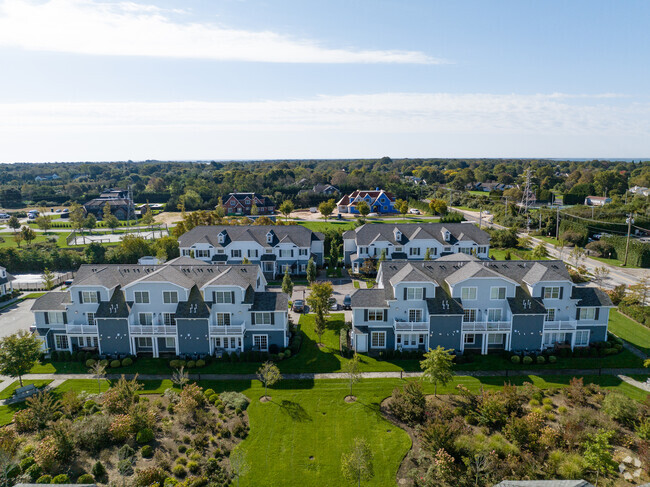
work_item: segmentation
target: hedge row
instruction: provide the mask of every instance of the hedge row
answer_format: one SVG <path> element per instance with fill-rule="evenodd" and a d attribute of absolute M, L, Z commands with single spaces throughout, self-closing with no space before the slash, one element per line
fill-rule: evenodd
<path fill-rule="evenodd" d="M 634 266 L 641 267 L 650 267 L 650 244 L 639 241 L 635 239 L 630 239 L 627 263 Z M 620 236 L 604 236 L 603 240 L 614 247 L 614 251 L 615 257 L 619 260 L 623 260 L 625 255 L 626 237 Z"/>
<path fill-rule="evenodd" d="M 619 311 L 637 322 L 646 326 L 650 328 L 650 307 L 637 305 L 627 305 L 620 303 L 618 309 Z"/>
<path fill-rule="evenodd" d="M 588 242 L 589 233 L 588 228 L 584 225 L 580 223 L 564 220 L 560 220 L 560 237 L 564 233 L 568 231 L 569 232 L 575 233 L 581 236 L 581 241 L 575 243 L 583 248 Z"/>

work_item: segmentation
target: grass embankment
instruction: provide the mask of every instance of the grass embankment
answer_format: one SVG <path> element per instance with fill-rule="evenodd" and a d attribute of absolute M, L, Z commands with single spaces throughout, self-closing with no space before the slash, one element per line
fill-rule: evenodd
<path fill-rule="evenodd" d="M 626 341 L 647 355 L 650 355 L 650 329 L 642 325 L 621 313 L 617 310 L 610 310 L 609 331 Z"/>

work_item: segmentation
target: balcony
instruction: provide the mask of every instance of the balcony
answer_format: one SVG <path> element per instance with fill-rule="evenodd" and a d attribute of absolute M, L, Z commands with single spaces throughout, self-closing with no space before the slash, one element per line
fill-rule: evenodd
<path fill-rule="evenodd" d="M 235 335 L 242 334 L 245 329 L 245 323 L 235 325 L 209 325 L 209 335 L 212 336 Z"/>
<path fill-rule="evenodd" d="M 512 325 L 511 321 L 485 321 L 481 322 L 478 321 L 474 322 L 462 322 L 462 331 L 476 332 L 485 331 L 500 331 L 507 332 L 511 331 Z"/>
<path fill-rule="evenodd" d="M 429 330 L 429 322 L 415 322 L 397 321 L 397 319 L 394 323 L 395 331 L 408 332 L 421 331 L 425 331 L 425 332 Z"/>
<path fill-rule="evenodd" d="M 69 334 L 84 334 L 97 335 L 98 329 L 96 325 L 77 325 L 68 324 L 66 327 L 66 332 Z"/>
<path fill-rule="evenodd" d="M 565 321 L 544 321 L 543 331 L 571 331 L 576 330 L 577 326 L 577 320 L 567 320 Z"/>
<path fill-rule="evenodd" d="M 176 336 L 177 330 L 176 326 L 164 325 L 129 325 L 129 331 L 131 335 L 140 335 L 144 336 L 159 335 L 163 335 Z"/>

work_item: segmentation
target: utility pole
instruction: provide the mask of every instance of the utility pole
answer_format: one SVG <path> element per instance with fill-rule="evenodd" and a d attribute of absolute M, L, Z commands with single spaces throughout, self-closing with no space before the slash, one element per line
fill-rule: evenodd
<path fill-rule="evenodd" d="M 594 212 L 595 208 L 592 204 L 592 221 L 594 217 Z"/>
<path fill-rule="evenodd" d="M 525 173 L 526 181 L 524 191 L 522 198 L 522 207 L 526 213 L 527 225 L 527 234 L 531 233 L 530 232 L 530 217 L 529 213 L 530 201 L 531 189 L 530 191 L 531 175 L 531 170 L 532 169 L 528 168 Z"/>
<path fill-rule="evenodd" d="M 542 212 L 540 207 L 539 214 L 539 231 L 541 234 L 542 220 Z"/>
<path fill-rule="evenodd" d="M 482 215 L 483 211 L 484 210 L 480 209 L 479 216 L 479 229 L 481 229 L 482 223 Z"/>
<path fill-rule="evenodd" d="M 630 239 L 631 231 L 631 226 L 634 222 L 634 220 L 631 213 L 629 213 L 626 222 L 628 225 L 626 244 L 624 261 L 623 265 L 626 266 L 627 264 L 628 252 Z"/>
<path fill-rule="evenodd" d="M 557 208 L 556 225 L 556 233 L 555 237 L 558 241 L 559 239 L 559 235 L 560 217 L 560 207 L 558 204 Z"/>

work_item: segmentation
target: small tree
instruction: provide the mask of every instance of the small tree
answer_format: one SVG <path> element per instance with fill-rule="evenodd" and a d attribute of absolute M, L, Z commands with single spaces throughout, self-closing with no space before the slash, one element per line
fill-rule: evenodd
<path fill-rule="evenodd" d="M 88 230 L 90 234 L 95 227 L 96 229 L 97 221 L 96 217 L 92 214 L 88 214 L 88 215 L 83 221 L 83 227 L 88 229 Z"/>
<path fill-rule="evenodd" d="M 112 213 L 110 204 L 107 202 L 103 208 L 103 221 L 105 226 L 111 229 L 113 233 L 118 226 L 119 228 L 119 221 L 117 217 Z"/>
<path fill-rule="evenodd" d="M 581 247 L 575 246 L 572 250 L 570 254 L 570 258 L 574 263 L 574 267 L 578 268 L 585 255 L 585 251 Z"/>
<path fill-rule="evenodd" d="M 543 243 L 539 243 L 535 248 L 533 251 L 533 257 L 538 260 L 542 260 L 548 257 L 548 251 L 546 247 Z"/>
<path fill-rule="evenodd" d="M 264 398 L 267 399 L 268 398 L 267 391 L 268 386 L 272 386 L 281 380 L 282 376 L 279 369 L 273 362 L 267 361 L 258 369 L 257 374 L 258 379 L 263 383 L 264 387 Z"/>
<path fill-rule="evenodd" d="M 251 215 L 258 215 L 259 213 L 259 209 L 256 204 L 253 204 L 251 207 Z"/>
<path fill-rule="evenodd" d="M 55 274 L 51 271 L 49 269 L 45 268 L 42 275 L 42 281 L 44 286 L 47 291 L 50 291 L 54 286 L 54 282 L 56 278 Z"/>
<path fill-rule="evenodd" d="M 436 349 L 429 349 L 429 352 L 424 354 L 424 359 L 419 363 L 423 372 L 423 379 L 428 381 L 434 384 L 434 396 L 437 396 L 437 386 L 439 383 L 444 386 L 450 382 L 453 378 L 453 357 L 451 349 L 446 349 L 439 345 Z"/>
<path fill-rule="evenodd" d="M 364 217 L 366 217 L 370 212 L 370 207 L 367 202 L 363 201 L 360 201 L 356 206 L 358 213 Z"/>
<path fill-rule="evenodd" d="M 386 261 L 387 256 L 386 253 L 386 249 L 382 249 L 380 255 L 378 262 L 382 262 Z M 425 256 L 425 260 L 430 260 L 426 258 L 426 254 Z M 428 248 L 427 251 L 428 253 Z"/>
<path fill-rule="evenodd" d="M 244 451 L 240 448 L 231 451 L 229 458 L 231 471 L 231 476 L 236 479 L 238 487 L 239 485 L 240 476 L 241 477 L 247 474 L 250 470 L 250 464 L 247 462 Z"/>
<path fill-rule="evenodd" d="M 281 213 L 285 216 L 285 221 L 287 220 L 289 216 L 294 210 L 294 206 L 293 202 L 289 200 L 285 200 L 280 206 L 279 209 Z"/>
<path fill-rule="evenodd" d="M 23 226 L 20 233 L 21 235 L 23 240 L 26 241 L 28 245 L 34 240 L 36 239 L 36 234 L 34 230 L 27 226 Z"/>
<path fill-rule="evenodd" d="M 74 202 L 70 207 L 69 218 L 73 228 L 77 230 L 82 230 L 84 227 L 84 219 L 85 215 L 84 208 L 80 205 Z"/>
<path fill-rule="evenodd" d="M 20 232 L 18 232 L 13 235 L 13 238 L 19 249 L 21 244 L 24 239 L 23 234 Z"/>
<path fill-rule="evenodd" d="M 326 219 L 332 214 L 336 206 L 336 203 L 334 199 L 330 199 L 330 200 L 322 202 L 319 204 L 318 209 L 322 216 Z"/>
<path fill-rule="evenodd" d="M 333 288 L 331 282 L 325 282 L 312 284 L 310 295 L 306 298 L 307 303 L 315 314 L 315 331 L 319 338 L 319 344 L 322 343 L 322 334 L 324 333 L 326 326 L 326 317 L 329 311 L 329 301 L 333 292 Z"/>
<path fill-rule="evenodd" d="M 396 209 L 398 209 L 402 215 L 406 215 L 408 213 L 409 207 L 408 202 L 404 200 L 397 200 L 395 205 Z"/>
<path fill-rule="evenodd" d="M 602 288 L 604 282 L 610 274 L 610 270 L 606 267 L 605 266 L 601 266 L 594 269 L 594 280 L 599 288 Z"/>
<path fill-rule="evenodd" d="M 282 291 L 289 296 L 289 299 L 291 296 L 293 291 L 294 285 L 293 281 L 291 279 L 289 271 L 289 267 L 287 266 L 285 270 L 285 272 L 282 283 Z"/>
<path fill-rule="evenodd" d="M 629 286 L 630 293 L 622 300 L 627 304 L 632 304 L 637 303 L 644 306 L 650 293 L 650 281 L 645 277 L 639 279 L 637 283 Z"/>
<path fill-rule="evenodd" d="M 21 228 L 21 224 L 18 218 L 14 215 L 12 215 L 8 221 L 8 226 L 16 232 Z"/>
<path fill-rule="evenodd" d="M 141 216 L 141 220 L 140 223 L 146 226 L 151 226 L 154 222 L 154 217 L 152 211 L 149 206 L 150 205 L 146 204 L 143 209 L 143 212 Z"/>
<path fill-rule="evenodd" d="M 532 244 L 532 242 L 531 238 L 527 236 L 523 236 L 518 239 L 517 247 L 522 248 L 530 248 Z"/>
<path fill-rule="evenodd" d="M 36 223 L 41 231 L 42 229 L 45 234 L 52 226 L 52 217 L 44 214 L 43 210 L 41 210 L 40 216 L 36 219 Z"/>
<path fill-rule="evenodd" d="M 106 373 L 106 365 L 102 364 L 100 361 L 96 361 L 89 369 L 89 373 L 93 375 L 97 379 L 98 383 L 98 393 L 101 393 L 101 380 L 105 377 Z"/>
<path fill-rule="evenodd" d="M 37 364 L 41 351 L 42 342 L 36 336 L 22 330 L 18 332 L 0 339 L 0 374 L 19 378 L 20 386 L 23 387 L 22 376 L 30 371 Z"/>
<path fill-rule="evenodd" d="M 348 381 L 350 389 L 350 396 L 353 396 L 352 391 L 353 385 L 360 381 L 362 376 L 360 368 L 360 361 L 359 356 L 355 351 L 353 358 L 346 363 L 343 368 L 343 371 Z"/>
<path fill-rule="evenodd" d="M 424 259 L 426 261 L 427 261 L 431 260 L 430 249 L 431 248 L 427 248 L 425 252 Z"/>
<path fill-rule="evenodd" d="M 361 486 L 361 481 L 369 481 L 374 477 L 373 460 L 372 452 L 367 441 L 360 438 L 354 438 L 351 450 L 342 454 L 341 461 L 341 469 L 343 477 L 350 482 Z"/>
<path fill-rule="evenodd" d="M 315 263 L 313 259 L 314 258 L 310 258 L 307 265 L 306 272 L 306 276 L 309 283 L 311 286 L 315 282 L 317 274 L 317 271 Z"/>
<path fill-rule="evenodd" d="M 587 466 L 596 473 L 596 479 L 595 486 L 597 487 L 600 474 L 605 475 L 615 472 L 615 463 L 612 458 L 610 440 L 615 433 L 612 431 L 606 431 L 601 429 L 597 433 L 588 435 L 588 439 L 585 443 L 585 450 L 583 456 Z"/>
<path fill-rule="evenodd" d="M 185 385 L 189 382 L 189 373 L 185 371 L 184 365 L 180 367 L 172 373 L 171 381 L 176 385 L 182 390 Z"/>

